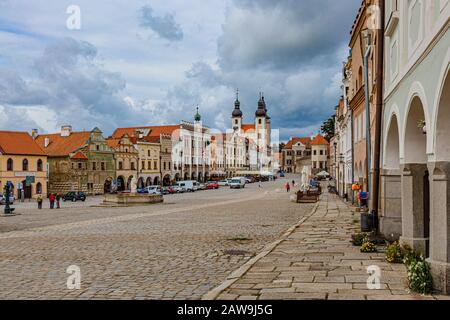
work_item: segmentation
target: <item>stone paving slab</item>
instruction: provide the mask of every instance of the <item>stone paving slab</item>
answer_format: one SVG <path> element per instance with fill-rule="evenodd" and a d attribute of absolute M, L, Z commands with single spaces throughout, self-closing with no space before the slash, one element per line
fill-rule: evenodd
<path fill-rule="evenodd" d="M 220 291 L 211 292 L 202 299 L 240 300 L 247 298 L 265 300 L 381 300 L 437 300 L 449 298 L 445 296 L 424 296 L 409 293 L 407 286 L 405 266 L 386 263 L 384 252 L 367 254 L 359 252 L 359 247 L 353 246 L 350 241 L 352 233 L 359 232 L 359 223 L 355 223 L 356 216 L 351 208 L 334 195 L 323 194 L 319 202 L 307 217 L 273 246 L 272 250 L 263 255 L 238 278 L 231 279 L 227 286 L 222 286 Z M 381 269 L 380 290 L 370 290 L 367 286 L 368 277 L 367 266 L 377 266 Z"/>

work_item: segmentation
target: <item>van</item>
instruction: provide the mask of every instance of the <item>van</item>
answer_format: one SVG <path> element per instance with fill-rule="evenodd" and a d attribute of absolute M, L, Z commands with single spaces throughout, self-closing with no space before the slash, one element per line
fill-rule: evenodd
<path fill-rule="evenodd" d="M 199 190 L 199 183 L 196 181 L 192 181 L 181 181 L 176 183 L 175 187 L 186 190 L 188 192 L 194 192 L 198 190 Z"/>
<path fill-rule="evenodd" d="M 234 177 L 236 178 L 232 178 L 229 184 L 230 188 L 233 189 L 238 189 L 245 188 L 246 183 L 246 179 L 242 177 Z"/>

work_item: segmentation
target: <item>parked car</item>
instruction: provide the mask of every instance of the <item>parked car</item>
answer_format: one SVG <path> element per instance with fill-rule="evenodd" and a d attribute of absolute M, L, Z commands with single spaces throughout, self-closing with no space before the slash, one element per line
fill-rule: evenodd
<path fill-rule="evenodd" d="M 86 197 L 85 193 L 81 192 L 69 192 L 62 197 L 62 198 L 64 202 L 66 201 L 70 201 L 74 202 L 79 201 L 83 201 L 83 203 L 86 199 Z"/>
<path fill-rule="evenodd" d="M 173 187 L 171 186 L 167 186 L 169 187 L 163 187 L 163 189 L 166 195 L 167 194 L 172 194 L 177 193 Z"/>
<path fill-rule="evenodd" d="M 284 178 L 285 177 L 285 173 L 286 172 L 282 171 L 280 173 L 280 178 Z"/>
<path fill-rule="evenodd" d="M 4 194 L 0 194 L 0 205 L 6 205 L 6 198 Z M 10 195 L 9 200 L 10 204 L 13 204 L 15 200 L 15 197 L 12 195 Z"/>
<path fill-rule="evenodd" d="M 250 184 L 254 182 L 251 178 L 247 177 L 246 176 L 245 180 L 247 184 Z"/>
<path fill-rule="evenodd" d="M 245 188 L 246 183 L 245 178 L 239 177 L 237 177 L 232 179 L 230 184 L 229 185 L 231 189 L 238 189 Z"/>
<path fill-rule="evenodd" d="M 175 192 L 176 193 L 183 193 L 187 192 L 186 188 L 182 186 L 175 185 L 175 186 L 172 187 L 172 188 Z"/>
<path fill-rule="evenodd" d="M 159 186 L 156 185 L 152 186 L 148 186 L 145 188 L 146 192 L 145 193 L 152 195 L 162 195 L 163 193 L 162 188 Z"/>
<path fill-rule="evenodd" d="M 188 181 L 181 181 L 176 184 L 176 186 L 184 188 L 186 191 L 187 192 L 194 192 L 199 190 L 199 183 L 196 181 L 190 180 Z"/>
<path fill-rule="evenodd" d="M 207 189 L 210 190 L 215 189 L 219 189 L 219 184 L 216 182 L 209 182 L 206 186 Z"/>
<path fill-rule="evenodd" d="M 222 180 L 218 182 L 218 185 L 221 186 L 229 186 L 229 181 L 227 180 Z"/>
<path fill-rule="evenodd" d="M 206 190 L 207 189 L 207 185 L 203 183 L 199 183 L 198 186 L 198 190 Z"/>

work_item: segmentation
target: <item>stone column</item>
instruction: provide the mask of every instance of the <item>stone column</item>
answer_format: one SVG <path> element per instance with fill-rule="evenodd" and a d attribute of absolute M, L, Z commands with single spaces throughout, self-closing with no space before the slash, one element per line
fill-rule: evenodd
<path fill-rule="evenodd" d="M 402 209 L 402 236 L 400 239 L 402 243 L 406 243 L 415 251 L 424 255 L 426 254 L 427 243 L 429 239 L 425 238 L 424 209 L 424 179 L 425 173 L 428 169 L 426 164 L 404 164 L 402 169 L 401 186 L 402 201 L 401 205 Z"/>
<path fill-rule="evenodd" d="M 431 207 L 430 236 L 430 256 L 429 260 L 433 277 L 433 285 L 435 289 L 445 294 L 450 294 L 450 162 L 438 162 L 430 164 L 430 181 L 431 199 L 430 203 Z"/>
<path fill-rule="evenodd" d="M 402 233 L 402 191 L 401 174 L 400 170 L 393 170 L 383 169 L 380 173 L 380 187 L 381 191 L 380 196 L 380 232 L 389 239 L 393 238 L 398 239 Z"/>

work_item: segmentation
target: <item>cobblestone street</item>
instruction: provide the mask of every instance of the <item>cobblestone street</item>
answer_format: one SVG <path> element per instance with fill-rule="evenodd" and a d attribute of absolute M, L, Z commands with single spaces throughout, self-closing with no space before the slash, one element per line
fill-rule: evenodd
<path fill-rule="evenodd" d="M 166 196 L 164 204 L 144 207 L 124 208 L 99 208 L 81 204 L 57 210 L 34 210 L 31 205 L 16 204 L 17 210 L 22 215 L 0 219 L 0 298 L 7 299 L 198 299 L 225 280 L 228 274 L 242 265 L 263 249 L 265 245 L 274 241 L 312 209 L 312 205 L 300 206 L 289 201 L 289 195 L 281 188 L 287 180 L 280 180 L 264 184 L 261 190 L 257 184 L 248 185 L 244 190 L 232 190 L 225 188 L 215 191 L 205 191 L 189 194 Z M 65 271 L 71 264 L 81 268 L 81 290 L 68 290 L 66 284 L 69 275 Z"/>
<path fill-rule="evenodd" d="M 403 264 L 387 264 L 384 252 L 370 253 L 360 253 L 359 248 L 350 244 L 351 234 L 359 231 L 359 221 L 348 206 L 332 195 L 323 194 L 317 206 L 295 226 L 280 239 L 266 248 L 256 259 L 236 270 L 228 277 L 226 281 L 203 297 L 203 299 L 236 300 L 319 300 L 437 300 L 442 299 L 449 300 L 448 296 L 427 296 L 408 294 L 406 269 Z M 369 276 L 366 269 L 370 266 L 378 266 L 381 270 L 381 289 L 368 290 L 367 283 Z"/>

